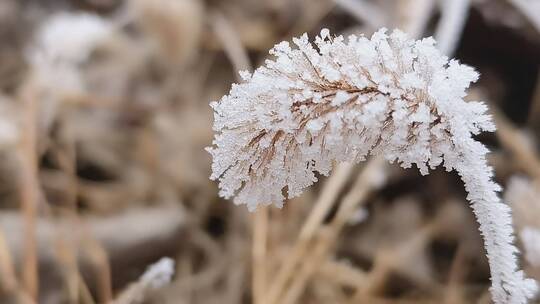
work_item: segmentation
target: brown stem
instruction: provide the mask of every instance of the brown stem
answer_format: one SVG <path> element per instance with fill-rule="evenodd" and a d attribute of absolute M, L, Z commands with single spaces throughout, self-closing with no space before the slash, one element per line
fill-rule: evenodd
<path fill-rule="evenodd" d="M 32 299 L 37 299 L 38 293 L 38 273 L 36 231 L 36 218 L 38 198 L 38 191 L 36 135 L 36 108 L 35 99 L 31 91 L 30 87 L 23 89 L 21 97 L 24 111 L 23 121 L 24 131 L 22 135 L 20 146 L 21 152 L 21 163 L 22 169 L 20 182 L 21 184 L 21 207 L 25 222 L 24 231 L 24 255 L 22 269 L 22 283 L 24 288 Z"/>

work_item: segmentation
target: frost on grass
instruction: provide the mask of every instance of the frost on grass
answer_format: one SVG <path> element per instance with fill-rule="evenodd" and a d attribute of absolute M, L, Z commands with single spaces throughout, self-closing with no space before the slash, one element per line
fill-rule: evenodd
<path fill-rule="evenodd" d="M 43 87 L 52 90 L 81 91 L 83 86 L 78 70 L 80 65 L 86 61 L 97 44 L 111 35 L 113 28 L 112 24 L 97 15 L 82 13 L 75 14 L 71 13 L 59 13 L 47 19 L 37 33 L 34 44 L 27 50 L 26 58 L 34 70 L 36 80 Z"/>
<path fill-rule="evenodd" d="M 166 285 L 171 282 L 172 277 L 174 274 L 174 260 L 167 258 L 162 258 L 157 262 L 148 267 L 148 268 L 142 276 L 140 281 L 144 284 L 154 289 L 160 288 Z"/>
<path fill-rule="evenodd" d="M 132 284 L 117 297 L 113 304 L 140 304 L 148 302 L 147 295 L 153 291 L 166 286 L 171 282 L 175 269 L 175 262 L 171 258 L 165 257 L 157 262 L 149 266 L 141 277 L 137 282 Z"/>
<path fill-rule="evenodd" d="M 416 164 L 422 174 L 442 164 L 448 171 L 456 170 L 462 178 L 484 239 L 492 276 L 492 293 L 495 303 L 525 303 L 535 292 L 536 284 L 519 271 L 515 255 L 518 251 L 514 245 L 510 208 L 496 195 L 501 188 L 492 181 L 493 171 L 486 161 L 487 148 L 471 136 L 484 131 L 494 131 L 495 127 L 483 102 L 464 102 L 465 90 L 479 77 L 474 69 L 444 56 L 436 49 L 434 40 L 429 38 L 418 41 L 411 40 L 398 30 L 388 35 L 383 28 L 369 39 L 364 37 L 331 37 L 328 30 L 323 30 L 313 46 L 306 35 L 293 39 L 294 46 L 286 42 L 279 43 L 270 52 L 275 58 L 266 62 L 252 74 L 242 71 L 243 83 L 233 85 L 230 93 L 217 102 L 213 102 L 215 136 L 212 147 L 208 149 L 213 158 L 211 179 L 219 180 L 220 196 L 233 199 L 236 204 L 246 204 L 251 211 L 261 204 L 282 206 L 284 199 L 298 196 L 307 187 L 317 181 L 316 172 L 327 176 L 335 162 L 361 162 L 372 154 L 383 155 L 389 162 L 396 162 L 406 169 Z"/>

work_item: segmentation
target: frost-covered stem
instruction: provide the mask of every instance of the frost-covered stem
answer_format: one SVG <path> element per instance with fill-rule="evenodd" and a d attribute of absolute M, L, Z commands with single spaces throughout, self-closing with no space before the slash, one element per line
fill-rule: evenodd
<path fill-rule="evenodd" d="M 448 171 L 456 170 L 462 177 L 486 241 L 486 248 L 493 276 L 492 292 L 496 303 L 524 303 L 536 290 L 534 281 L 526 279 L 518 269 L 513 240 L 509 208 L 495 194 L 501 189 L 492 181 L 493 174 L 485 159 L 488 149 L 472 137 L 484 131 L 494 132 L 495 126 L 483 102 L 465 101 L 466 89 L 479 78 L 474 69 L 442 55 L 431 38 L 416 41 L 410 40 L 400 30 L 388 35 L 383 28 L 369 39 L 352 35 L 346 40 L 342 36 L 332 37 L 326 29 L 315 40 L 316 49 L 309 41 L 307 35 L 294 39 L 295 49 L 285 41 L 275 46 L 270 53 L 276 57 L 275 61 L 269 60 L 253 73 L 243 73 L 244 82 L 232 87 L 230 94 L 213 103 L 216 135 L 212 147 L 208 148 L 214 159 L 212 179 L 219 180 L 220 195 L 254 210 L 260 205 L 274 204 L 281 207 L 285 198 L 294 198 L 319 179 L 315 173 L 327 176 L 335 163 L 365 161 L 369 155 L 380 155 L 390 162 L 398 162 L 404 169 L 416 165 L 423 175 L 442 164 Z M 268 297 L 278 296 L 286 277 L 278 275 Z"/>
<path fill-rule="evenodd" d="M 467 199 L 471 202 L 471 206 L 479 224 L 479 229 L 483 237 L 491 274 L 492 287 L 490 289 L 494 303 L 527 303 L 527 299 L 533 296 L 536 284 L 534 280 L 525 278 L 523 272 L 518 270 L 517 260 L 515 255 L 519 251 L 513 244 L 514 240 L 510 207 L 501 200 L 496 193 L 502 189 L 492 179 L 494 170 L 488 165 L 484 154 L 479 153 L 481 144 L 470 139 L 463 142 L 464 156 L 461 163 L 456 164 L 456 169 L 463 181 L 468 194 Z"/>

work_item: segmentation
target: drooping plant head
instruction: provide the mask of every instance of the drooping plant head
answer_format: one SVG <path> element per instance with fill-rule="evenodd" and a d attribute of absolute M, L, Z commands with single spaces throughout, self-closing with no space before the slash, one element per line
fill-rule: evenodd
<path fill-rule="evenodd" d="M 370 155 L 377 154 L 406 168 L 416 165 L 422 174 L 428 174 L 428 169 L 443 165 L 448 171 L 456 170 L 461 176 L 484 238 L 492 275 L 492 292 L 495 303 L 525 303 L 536 291 L 536 284 L 518 271 L 513 242 L 510 210 L 497 196 L 500 187 L 492 181 L 493 172 L 486 162 L 487 147 L 471 137 L 483 131 L 494 131 L 495 127 L 484 103 L 463 101 L 469 85 L 478 79 L 478 74 L 470 67 L 449 59 L 436 49 L 434 39 L 428 38 L 415 42 L 396 29 L 389 36 L 384 29 L 379 30 L 370 39 L 353 35 L 345 39 L 341 36 L 331 37 L 328 30 L 324 29 L 311 45 L 306 34 L 293 40 L 295 47 L 286 42 L 279 43 L 269 52 L 276 58 L 267 61 L 252 74 L 242 71 L 243 83 L 234 84 L 229 94 L 211 105 L 214 110 L 214 129 L 216 133 L 212 147 L 208 148 L 213 158 L 211 179 L 219 180 L 220 196 L 233 199 L 236 204 L 246 204 L 251 211 L 261 204 L 282 206 L 284 199 L 300 195 L 304 189 L 317 181 L 316 172 L 327 176 L 336 162 L 360 162 Z"/>

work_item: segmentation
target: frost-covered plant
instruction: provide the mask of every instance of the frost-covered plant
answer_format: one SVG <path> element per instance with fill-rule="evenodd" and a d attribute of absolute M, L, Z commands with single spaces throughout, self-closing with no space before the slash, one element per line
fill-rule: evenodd
<path fill-rule="evenodd" d="M 482 102 L 464 102 L 466 88 L 479 77 L 472 67 L 448 59 L 437 50 L 433 39 L 429 38 L 418 41 L 408 39 L 405 34 L 397 30 L 388 35 L 385 29 L 379 30 L 370 39 L 353 35 L 345 39 L 341 36 L 332 37 L 325 28 L 315 40 L 316 49 L 308 40 L 307 34 L 293 40 L 295 47 L 286 42 L 279 43 L 270 52 L 276 59 L 269 60 L 252 74 L 240 72 L 245 82 L 233 85 L 230 93 L 218 102 L 213 102 L 215 139 L 208 150 L 213 157 L 211 180 L 219 180 L 220 196 L 234 199 L 235 204 L 246 204 L 251 211 L 261 204 L 282 206 L 285 196 L 289 198 L 300 195 L 303 190 L 317 181 L 316 172 L 327 176 L 335 162 L 361 162 L 370 154 L 383 155 L 389 162 L 397 162 L 406 169 L 415 164 L 422 174 L 442 164 L 447 171 L 456 170 L 462 178 L 484 239 L 492 277 L 492 295 L 495 303 L 524 303 L 536 292 L 536 283 L 519 271 L 515 255 L 518 251 L 514 245 L 510 209 L 496 194 L 501 188 L 492 180 L 493 171 L 486 161 L 487 148 L 471 136 L 484 131 L 494 131 L 495 127 L 486 111 L 487 107 Z"/>

